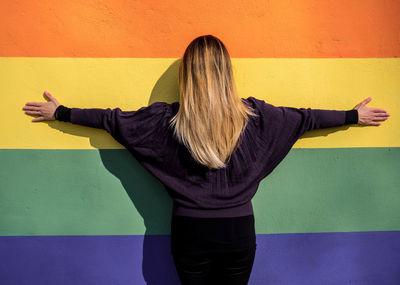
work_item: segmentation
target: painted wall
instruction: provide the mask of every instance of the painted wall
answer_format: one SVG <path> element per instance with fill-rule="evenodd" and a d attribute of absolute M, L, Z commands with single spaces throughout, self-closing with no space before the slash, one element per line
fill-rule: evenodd
<path fill-rule="evenodd" d="M 171 201 L 161 184 L 104 131 L 57 121 L 32 123 L 32 116 L 23 114 L 22 107 L 29 101 L 45 101 L 42 91 L 46 90 L 68 107 L 137 109 L 157 101 L 173 102 L 178 100 L 177 73 L 178 61 L 191 40 L 202 34 L 214 34 L 226 44 L 232 57 L 236 81 L 241 97 L 253 96 L 278 106 L 285 106 L 348 110 L 367 97 L 373 97 L 368 106 L 386 109 L 392 116 L 379 127 L 354 125 L 308 132 L 296 144 L 279 166 L 263 180 L 253 200 L 258 247 L 250 284 L 400 284 L 400 148 L 400 121 L 397 110 L 400 106 L 400 2 L 387 0 L 355 1 L 280 0 L 270 1 L 120 1 L 52 1 L 46 0 L 24 1 L 0 1 L 0 90 L 3 106 L 0 116 L 0 244 L 0 284 L 179 284 L 169 249 Z"/>

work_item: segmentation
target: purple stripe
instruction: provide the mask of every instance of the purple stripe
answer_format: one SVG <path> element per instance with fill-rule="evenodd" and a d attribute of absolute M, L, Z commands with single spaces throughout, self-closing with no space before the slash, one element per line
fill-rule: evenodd
<path fill-rule="evenodd" d="M 97 284 L 179 284 L 170 252 L 170 235 L 152 235 L 148 236 L 0 236 L 0 255 L 2 259 L 0 266 L 0 284 L 59 284 Z M 396 284 L 400 284 L 400 231 L 383 231 L 379 232 L 319 233 L 297 234 L 267 234 L 257 235 L 257 253 L 249 284 Z"/>

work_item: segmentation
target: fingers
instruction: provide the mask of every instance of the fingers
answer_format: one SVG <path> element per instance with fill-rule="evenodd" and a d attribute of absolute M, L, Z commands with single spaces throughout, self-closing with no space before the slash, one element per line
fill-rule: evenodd
<path fill-rule="evenodd" d="M 373 112 L 369 114 L 372 116 L 371 121 L 383 121 L 387 119 L 387 118 L 391 115 L 387 113 L 386 110 L 381 109 L 377 108 L 372 108 L 371 107 L 370 112 Z"/>
<path fill-rule="evenodd" d="M 390 115 L 387 113 L 372 113 L 372 115 L 370 119 L 367 124 L 369 125 L 378 126 L 382 124 L 377 121 L 383 121 L 387 120 L 387 119 Z"/>
<path fill-rule="evenodd" d="M 389 114 L 385 113 L 373 113 L 374 115 L 367 121 L 366 125 L 379 126 L 382 124 L 378 122 L 381 121 L 386 121 L 389 116 Z"/>
<path fill-rule="evenodd" d="M 42 102 L 28 102 L 27 101 L 26 106 L 35 106 L 39 107 L 44 105 L 46 103 Z"/>
<path fill-rule="evenodd" d="M 41 110 L 41 107 L 33 106 L 25 106 L 24 105 L 23 110 Z"/>
<path fill-rule="evenodd" d="M 369 97 L 365 99 L 354 107 L 353 109 L 358 109 L 365 106 L 367 103 L 371 101 L 371 97 Z"/>
<path fill-rule="evenodd" d="M 54 98 L 49 92 L 45 91 L 44 90 L 44 94 L 51 100 L 55 99 Z"/>
<path fill-rule="evenodd" d="M 23 108 L 21 109 L 24 110 L 26 114 L 31 115 L 36 115 L 39 117 L 34 118 L 31 122 L 36 122 L 50 120 L 54 120 L 54 106 L 57 106 L 56 107 L 60 105 L 56 99 L 46 91 L 44 92 L 46 96 L 52 102 L 27 102 Z"/>
<path fill-rule="evenodd" d="M 383 109 L 375 108 L 371 108 L 370 110 L 375 113 L 387 113 L 387 111 Z"/>
<path fill-rule="evenodd" d="M 59 103 L 49 92 L 45 91 L 44 90 L 45 95 L 50 99 L 50 101 L 54 102 L 56 105 L 59 105 Z"/>
<path fill-rule="evenodd" d="M 43 118 L 45 117 L 42 116 L 32 119 L 32 123 L 33 122 L 43 121 L 45 119 Z"/>
<path fill-rule="evenodd" d="M 41 111 L 25 111 L 26 114 L 35 115 L 40 115 L 41 113 Z"/>
<path fill-rule="evenodd" d="M 381 120 L 379 121 L 384 120 L 386 120 L 388 118 L 388 114 L 387 116 L 375 116 L 373 120 Z"/>
<path fill-rule="evenodd" d="M 23 109 L 23 111 L 24 109 L 26 114 L 35 115 L 40 115 L 42 111 L 41 107 L 33 106 L 24 106 Z"/>
<path fill-rule="evenodd" d="M 364 106 L 371 101 L 371 97 L 369 97 L 367 98 L 361 102 L 361 105 Z"/>

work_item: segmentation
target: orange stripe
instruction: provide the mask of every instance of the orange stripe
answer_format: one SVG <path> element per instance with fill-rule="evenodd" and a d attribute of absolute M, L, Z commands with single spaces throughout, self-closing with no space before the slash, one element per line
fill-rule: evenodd
<path fill-rule="evenodd" d="M 187 44 L 198 35 L 211 33 L 221 38 L 227 45 L 232 57 L 398 57 L 400 53 L 400 1 L 378 0 L 360 1 L 338 0 L 332 1 L 306 0 L 244 1 L 240 0 L 194 1 L 181 0 L 167 1 L 127 1 L 123 0 L 105 1 L 92 0 L 80 1 L 63 1 L 39 0 L 11 1 L 0 1 L 0 25 L 3 31 L 0 35 L 0 56 L 7 57 L 174 57 L 181 57 Z"/>

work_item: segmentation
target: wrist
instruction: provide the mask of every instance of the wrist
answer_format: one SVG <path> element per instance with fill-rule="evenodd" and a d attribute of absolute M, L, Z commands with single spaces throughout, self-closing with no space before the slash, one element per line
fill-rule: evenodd
<path fill-rule="evenodd" d="M 58 113 L 57 115 L 59 108 L 60 105 L 57 105 L 54 111 L 53 116 L 55 120 L 58 120 Z"/>
<path fill-rule="evenodd" d="M 61 121 L 68 122 L 70 121 L 71 113 L 71 108 L 66 107 L 63 105 L 59 105 L 56 109 L 54 113 L 54 117 L 55 119 Z"/>
<path fill-rule="evenodd" d="M 345 124 L 357 124 L 359 120 L 358 115 L 358 111 L 357 109 L 353 109 L 345 112 Z"/>

